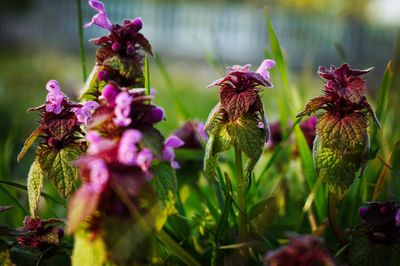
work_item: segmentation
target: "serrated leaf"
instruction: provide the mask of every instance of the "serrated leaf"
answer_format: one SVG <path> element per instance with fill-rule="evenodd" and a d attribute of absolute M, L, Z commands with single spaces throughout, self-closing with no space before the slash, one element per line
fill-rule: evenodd
<path fill-rule="evenodd" d="M 316 129 L 317 133 L 320 137 L 321 142 L 325 145 L 335 148 L 339 150 L 351 150 L 355 151 L 360 149 L 364 147 L 363 141 L 367 132 L 367 121 L 363 115 L 358 113 L 354 113 L 344 117 L 337 117 L 329 113 L 325 113 L 318 118 Z"/>
<path fill-rule="evenodd" d="M 379 266 L 383 265 L 392 266 L 400 265 L 400 250 L 399 252 L 400 244 L 391 245 L 387 245 L 377 242 L 370 241 L 367 236 L 361 235 L 352 240 L 349 247 L 350 259 L 350 265 L 365 266 Z"/>
<path fill-rule="evenodd" d="M 142 142 L 144 146 L 148 147 L 154 154 L 161 154 L 163 149 L 163 146 L 164 138 L 160 132 L 154 127 L 152 126 L 151 126 L 146 125 L 136 128 L 142 132 L 142 138 L 141 142 Z"/>
<path fill-rule="evenodd" d="M 103 266 L 107 259 L 107 254 L 105 245 L 103 240 L 99 234 L 93 239 L 90 238 L 90 234 L 83 231 L 79 231 L 74 235 L 75 237 L 74 247 L 72 257 L 72 265 L 78 266 Z"/>
<path fill-rule="evenodd" d="M 229 135 L 243 152 L 250 158 L 255 159 L 259 158 L 263 150 L 265 144 L 266 138 L 266 130 L 258 127 L 258 122 L 250 113 L 246 113 L 234 122 L 230 122 L 227 126 L 227 131 Z"/>
<path fill-rule="evenodd" d="M 151 183 L 157 195 L 158 201 L 160 205 L 160 211 L 157 217 L 156 222 L 156 230 L 160 231 L 165 223 L 169 215 L 176 214 L 177 212 L 175 205 L 177 201 L 177 180 L 174 169 L 170 165 L 169 163 L 163 162 L 165 163 L 160 163 L 152 167 L 152 171 L 154 176 Z"/>
<path fill-rule="evenodd" d="M 211 111 L 205 123 L 204 130 L 206 133 L 211 134 L 215 127 L 219 121 L 221 117 L 220 110 L 221 105 L 218 101 L 218 103 Z"/>
<path fill-rule="evenodd" d="M 324 96 L 320 96 L 310 100 L 306 105 L 305 109 L 302 111 L 297 115 L 295 116 L 298 118 L 307 115 L 309 115 L 314 112 L 321 108 L 322 108 L 325 103 L 325 98 Z"/>
<path fill-rule="evenodd" d="M 204 167 L 203 165 L 204 172 L 207 178 L 212 182 L 217 182 L 216 169 L 217 165 L 218 155 L 213 155 L 213 148 L 215 139 L 214 135 L 210 135 L 206 145 L 204 159 Z"/>
<path fill-rule="evenodd" d="M 42 169 L 41 169 L 38 156 L 36 157 L 30 168 L 28 175 L 27 184 L 28 193 L 29 207 L 31 215 L 31 216 L 35 216 L 35 211 L 41 194 L 41 190 L 43 186 L 43 178 L 44 178 Z"/>
<path fill-rule="evenodd" d="M 223 123 L 220 123 L 215 126 L 215 128 L 213 132 L 214 140 L 212 150 L 212 155 L 217 155 L 217 154 L 227 150 L 233 145 L 233 141 L 232 138 L 228 132 L 227 128 L 227 124 Z"/>
<path fill-rule="evenodd" d="M 122 58 L 117 55 L 115 55 L 105 60 L 103 64 L 105 68 L 110 68 L 118 73 L 118 75 L 124 78 L 134 84 L 138 85 L 139 87 L 143 87 L 144 78 L 140 62 L 139 63 L 136 59 L 126 58 Z"/>
<path fill-rule="evenodd" d="M 245 113 L 249 111 L 251 105 L 256 101 L 258 96 L 257 92 L 253 89 L 249 89 L 238 93 L 236 89 L 230 86 L 226 86 L 221 88 L 220 94 L 221 104 L 225 111 L 226 110 L 229 115 L 230 119 L 233 121 L 237 119 Z"/>
<path fill-rule="evenodd" d="M 92 100 L 96 100 L 101 93 L 102 89 L 106 84 L 106 82 L 104 81 L 99 81 L 98 78 L 98 71 L 100 71 L 99 67 L 95 67 L 90 75 L 86 84 L 78 99 L 81 100 L 85 100 L 87 101 Z"/>
<path fill-rule="evenodd" d="M 25 141 L 23 147 L 17 157 L 17 161 L 19 162 L 25 155 L 28 150 L 32 145 L 34 142 L 43 131 L 44 130 L 40 127 L 36 128 L 31 134 Z"/>
<path fill-rule="evenodd" d="M 45 113 L 44 118 L 47 128 L 50 132 L 56 139 L 61 141 L 62 140 L 66 137 L 71 135 L 75 131 L 78 129 L 78 123 L 76 115 L 72 111 L 68 112 L 63 112 L 57 115 L 53 113 Z"/>
<path fill-rule="evenodd" d="M 78 169 L 71 164 L 80 157 L 82 151 L 79 145 L 75 144 L 71 144 L 61 149 L 57 149 L 44 145 L 39 146 L 38 153 L 40 166 L 43 171 L 44 175 L 48 177 L 52 181 L 56 187 L 59 193 L 64 197 L 68 197 L 72 191 L 73 184 L 78 178 Z"/>

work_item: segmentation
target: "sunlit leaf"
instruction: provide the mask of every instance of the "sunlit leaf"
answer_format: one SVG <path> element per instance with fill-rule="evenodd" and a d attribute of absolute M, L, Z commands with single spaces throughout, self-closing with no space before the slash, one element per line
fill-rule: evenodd
<path fill-rule="evenodd" d="M 40 166 L 39 159 L 40 158 L 36 157 L 30 168 L 28 175 L 27 183 L 28 193 L 29 206 L 30 212 L 32 216 L 35 216 L 35 211 L 41 194 L 41 190 L 43 186 L 43 178 L 44 180 L 43 172 Z"/>

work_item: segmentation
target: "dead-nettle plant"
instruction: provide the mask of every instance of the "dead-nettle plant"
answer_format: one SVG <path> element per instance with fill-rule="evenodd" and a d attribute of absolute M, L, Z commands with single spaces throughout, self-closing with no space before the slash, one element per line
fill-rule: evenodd
<path fill-rule="evenodd" d="M 336 220 L 336 216 L 346 191 L 353 182 L 357 174 L 362 175 L 369 157 L 369 138 L 367 129 L 370 117 L 372 118 L 379 128 L 379 122 L 372 108 L 365 97 L 366 91 L 366 85 L 365 81 L 361 76 L 371 71 L 373 69 L 359 70 L 351 69 L 349 65 L 344 64 L 338 68 L 333 66 L 329 69 L 322 67 L 319 68 L 318 73 L 326 82 L 324 86 L 323 95 L 315 98 L 311 99 L 304 109 L 297 117 L 301 117 L 322 110 L 317 115 L 316 136 L 313 147 L 313 153 L 315 169 L 319 177 L 328 184 L 329 193 L 328 200 L 328 215 L 330 224 L 335 234 L 338 238 L 340 242 L 345 243 L 346 239 L 340 230 Z"/>
<path fill-rule="evenodd" d="M 211 112 L 205 126 L 205 130 L 209 137 L 206 147 L 204 162 L 204 170 L 208 178 L 213 182 L 217 182 L 216 169 L 219 154 L 233 147 L 235 150 L 235 158 L 237 174 L 239 215 L 239 231 L 241 239 L 244 240 L 247 231 L 246 212 L 247 214 L 246 199 L 246 194 L 247 186 L 253 170 L 262 153 L 266 141 L 269 137 L 269 128 L 264 109 L 262 100 L 259 94 L 261 87 L 273 87 L 269 80 L 269 69 L 275 65 L 275 62 L 271 60 L 264 60 L 256 72 L 250 70 L 250 65 L 241 66 L 237 65 L 228 68 L 229 72 L 226 76 L 210 84 L 209 87 L 220 86 L 220 101 Z M 249 158 L 243 174 L 242 159 L 242 152 Z"/>
<path fill-rule="evenodd" d="M 318 74 L 326 80 L 322 96 L 311 99 L 302 112 L 296 116 L 300 117 L 323 110 L 317 115 L 318 119 L 316 127 L 317 134 L 314 143 L 313 151 L 315 166 L 318 176 L 328 183 L 329 191 L 334 194 L 340 199 L 342 199 L 346 191 L 353 182 L 358 171 L 364 168 L 368 159 L 369 145 L 369 137 L 367 132 L 369 117 L 372 117 L 375 123 L 379 126 L 379 123 L 372 108 L 369 104 L 365 96 L 366 90 L 366 85 L 365 81 L 361 76 L 371 71 L 371 69 L 361 70 L 353 70 L 346 63 L 338 68 L 333 66 L 329 69 L 322 67 L 319 68 Z"/>
<path fill-rule="evenodd" d="M 154 126 L 164 119 L 164 110 L 153 104 L 154 93 L 148 88 L 144 89 L 144 75 L 143 64 L 145 53 L 153 54 L 150 44 L 140 32 L 142 25 L 142 19 L 125 20 L 122 25 L 111 23 L 109 19 L 103 3 L 96 0 L 90 0 L 89 5 L 98 12 L 85 27 L 94 24 L 109 31 L 108 35 L 90 41 L 99 46 L 96 55 L 96 66 L 80 98 L 88 101 L 83 104 L 70 101 L 61 91 L 59 83 L 51 79 L 46 86 L 48 93 L 45 105 L 30 109 L 41 112 L 40 125 L 27 140 L 17 159 L 21 159 L 38 136 L 42 139 L 38 146 L 35 160 L 30 170 L 28 180 L 29 203 L 32 217 L 34 217 L 43 184 L 43 177 L 47 176 L 55 185 L 62 196 L 68 197 L 73 192 L 68 206 L 67 232 L 76 234 L 73 255 L 73 263 L 77 265 L 101 265 L 107 261 L 119 264 L 130 264 L 134 261 L 146 260 L 154 242 L 150 240 L 150 232 L 160 232 L 167 219 L 168 215 L 176 213 L 176 178 L 174 169 L 180 167 L 174 158 L 174 149 L 184 144 L 180 138 L 173 136 L 166 139 Z M 74 193 L 72 187 L 81 176 L 81 186 Z M 166 238 L 165 234 L 160 234 L 161 240 Z"/>

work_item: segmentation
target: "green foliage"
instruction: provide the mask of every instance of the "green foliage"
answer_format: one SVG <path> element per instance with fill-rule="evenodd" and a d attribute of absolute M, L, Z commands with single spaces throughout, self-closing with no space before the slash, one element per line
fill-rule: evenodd
<path fill-rule="evenodd" d="M 41 190 L 43 186 L 43 181 L 44 177 L 43 172 L 40 165 L 38 156 L 36 157 L 30 168 L 28 175 L 27 183 L 28 193 L 29 206 L 30 212 L 32 216 L 35 216 L 35 211 L 41 194 Z"/>
<path fill-rule="evenodd" d="M 343 118 L 338 118 L 328 113 L 325 113 L 319 117 L 317 125 L 317 139 L 314 145 L 314 151 L 315 167 L 318 174 L 324 181 L 328 183 L 329 190 L 335 194 L 341 199 L 348 188 L 353 182 L 357 171 L 366 163 L 369 149 L 369 143 L 367 131 L 367 121 L 363 115 L 355 113 Z"/>
<path fill-rule="evenodd" d="M 399 244 L 389 245 L 377 242 L 372 241 L 365 235 L 361 234 L 356 237 L 350 244 L 349 249 L 349 259 L 350 265 L 365 266 L 379 266 L 383 265 L 388 266 L 395 266 L 400 264 L 400 257 Z"/>
<path fill-rule="evenodd" d="M 74 182 L 78 180 L 78 169 L 74 167 L 72 163 L 79 158 L 82 152 L 81 147 L 77 144 L 71 144 L 68 146 L 58 149 L 43 144 L 38 147 L 37 155 L 39 159 L 40 166 L 43 171 L 43 174 L 49 178 L 54 184 L 60 194 L 64 197 L 68 197 L 72 191 Z"/>

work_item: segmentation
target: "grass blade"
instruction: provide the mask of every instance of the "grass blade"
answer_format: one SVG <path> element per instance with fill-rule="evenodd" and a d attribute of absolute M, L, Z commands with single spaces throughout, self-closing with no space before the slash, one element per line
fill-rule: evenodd
<path fill-rule="evenodd" d="M 268 30 L 272 56 L 276 62 L 279 73 L 283 87 L 283 92 L 281 95 L 283 101 L 289 104 L 289 106 L 293 106 L 293 103 L 291 95 L 288 77 L 286 64 L 280 45 L 273 28 L 272 23 L 266 9 L 265 15 L 267 28 Z M 314 167 L 312 154 L 301 129 L 297 126 L 295 129 L 295 134 L 298 147 L 300 155 L 302 161 L 303 169 L 305 173 L 307 184 L 311 191 L 318 179 Z M 325 215 L 325 201 L 323 191 L 319 190 L 316 194 L 315 201 L 319 221 L 321 222 Z M 293 122 L 296 119 L 293 111 L 288 107 L 288 112 Z"/>
<path fill-rule="evenodd" d="M 148 58 L 147 54 L 146 53 L 144 60 L 144 79 L 145 83 L 146 95 L 150 95 L 150 74 Z"/>
<path fill-rule="evenodd" d="M 82 11 L 81 0 L 76 0 L 77 10 L 78 25 L 79 43 L 80 57 L 82 68 L 82 72 L 83 82 L 85 82 L 87 78 L 86 63 L 84 46 L 83 33 L 83 24 Z"/>

